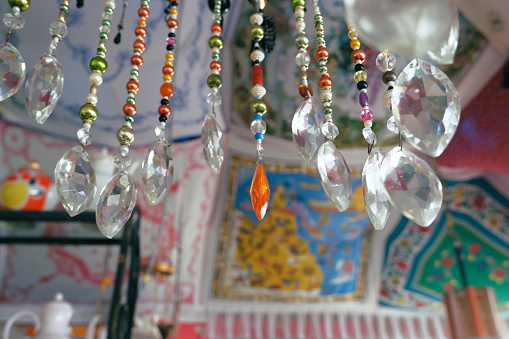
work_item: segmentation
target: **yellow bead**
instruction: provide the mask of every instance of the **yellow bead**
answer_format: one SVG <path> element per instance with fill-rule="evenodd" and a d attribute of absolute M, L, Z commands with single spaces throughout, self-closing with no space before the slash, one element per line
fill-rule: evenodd
<path fill-rule="evenodd" d="M 141 27 L 146 27 L 146 20 L 142 19 L 141 19 L 138 21 L 138 25 Z"/>
<path fill-rule="evenodd" d="M 357 71 L 354 75 L 354 81 L 358 83 L 360 81 L 365 81 L 367 80 L 367 76 L 366 72 L 361 70 L 362 71 Z"/>
<path fill-rule="evenodd" d="M 353 28 L 353 26 L 349 24 L 347 24 L 347 28 L 348 30 L 352 30 Z"/>
<path fill-rule="evenodd" d="M 355 30 L 350 30 L 348 33 L 348 37 L 351 39 L 355 39 L 357 38 L 357 34 Z"/>
<path fill-rule="evenodd" d="M 166 59 L 171 60 L 175 59 L 174 58 L 174 54 L 172 52 L 168 52 L 166 55 Z"/>
<path fill-rule="evenodd" d="M 163 80 L 169 82 L 173 81 L 172 80 L 172 76 L 168 74 L 166 74 L 163 76 Z"/>
<path fill-rule="evenodd" d="M 165 63 L 165 65 L 172 66 L 173 66 L 173 61 L 171 60 L 166 60 Z"/>
<path fill-rule="evenodd" d="M 359 48 L 361 47 L 361 43 L 358 39 L 355 39 L 351 40 L 350 46 L 352 49 Z"/>
<path fill-rule="evenodd" d="M 170 9 L 170 14 L 176 15 L 178 14 L 178 10 L 174 7 Z"/>

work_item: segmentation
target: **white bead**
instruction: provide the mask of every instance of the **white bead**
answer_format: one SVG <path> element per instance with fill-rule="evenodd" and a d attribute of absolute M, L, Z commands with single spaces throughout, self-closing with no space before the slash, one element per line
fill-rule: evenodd
<path fill-rule="evenodd" d="M 103 78 L 101 74 L 100 73 L 92 72 L 90 76 L 89 77 L 89 82 L 93 85 L 98 85 L 98 86 L 102 84 L 103 80 Z"/>
<path fill-rule="evenodd" d="M 362 92 L 367 93 L 367 89 L 364 88 L 359 91 Z"/>
<path fill-rule="evenodd" d="M 372 126 L 372 121 L 370 120 L 368 120 L 364 122 L 364 126 L 367 128 L 371 128 Z"/>
<path fill-rule="evenodd" d="M 394 81 L 389 81 L 387 85 L 389 86 L 393 86 L 394 88 Z"/>
<path fill-rule="evenodd" d="M 303 32 L 305 29 L 306 25 L 304 21 L 297 21 L 295 25 L 296 28 L 299 32 Z"/>
<path fill-rule="evenodd" d="M 325 120 L 328 121 L 332 121 L 332 114 L 328 113 L 329 114 L 325 114 Z"/>
<path fill-rule="evenodd" d="M 219 70 L 215 69 L 212 69 L 211 72 L 213 74 L 219 74 Z"/>
<path fill-rule="evenodd" d="M 212 87 L 211 90 L 212 93 L 217 93 L 218 92 L 218 88 L 216 87 Z"/>
<path fill-rule="evenodd" d="M 90 122 L 86 122 L 84 123 L 83 124 L 83 129 L 87 130 L 88 131 L 89 131 L 91 127 L 91 123 Z"/>
<path fill-rule="evenodd" d="M 175 28 L 170 28 L 169 31 L 171 33 L 175 33 Z"/>
<path fill-rule="evenodd" d="M 213 47 L 211 50 L 212 53 L 214 54 L 218 54 L 220 53 L 220 49 L 217 47 Z"/>
<path fill-rule="evenodd" d="M 264 52 L 258 49 L 255 49 L 250 55 L 251 59 L 253 62 L 258 61 L 260 62 L 264 60 L 265 56 Z"/>
<path fill-rule="evenodd" d="M 12 9 L 15 15 L 17 16 L 19 15 L 21 11 L 19 7 L 17 6 L 13 6 Z"/>
<path fill-rule="evenodd" d="M 215 31 L 211 34 L 214 36 L 221 36 L 221 32 Z"/>
<path fill-rule="evenodd" d="M 263 23 L 263 16 L 261 14 L 257 13 L 251 15 L 250 20 L 251 25 L 257 24 L 259 25 Z"/>
<path fill-rule="evenodd" d="M 115 1 L 113 0 L 107 0 L 105 3 L 105 7 L 109 7 L 113 9 L 115 9 Z"/>
<path fill-rule="evenodd" d="M 321 99 L 324 100 L 332 100 L 332 91 L 330 90 L 322 90 L 321 93 Z"/>
<path fill-rule="evenodd" d="M 307 79 L 302 79 L 302 83 L 304 86 L 308 86 L 308 82 Z"/>
<path fill-rule="evenodd" d="M 301 6 L 297 6 L 295 9 L 294 13 L 295 17 L 304 17 L 305 12 L 304 11 L 302 7 Z"/>
<path fill-rule="evenodd" d="M 87 103 L 91 103 L 95 105 L 98 101 L 98 99 L 97 95 L 93 94 L 94 93 L 91 93 L 87 94 L 87 95 L 85 99 Z"/>
<path fill-rule="evenodd" d="M 256 85 L 252 87 L 251 92 L 251 93 L 254 97 L 258 97 L 262 98 L 266 93 L 266 89 L 261 85 L 260 84 L 256 84 Z"/>
<path fill-rule="evenodd" d="M 129 154 L 129 146 L 125 145 L 121 145 L 123 146 L 120 146 L 120 150 L 119 151 L 121 155 L 125 157 L 126 156 Z"/>
<path fill-rule="evenodd" d="M 173 19 L 177 19 L 177 15 L 174 14 L 170 14 L 170 18 Z"/>

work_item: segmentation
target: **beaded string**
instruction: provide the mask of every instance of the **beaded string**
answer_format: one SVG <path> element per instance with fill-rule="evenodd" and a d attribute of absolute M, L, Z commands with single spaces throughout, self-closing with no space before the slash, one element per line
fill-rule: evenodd
<path fill-rule="evenodd" d="M 298 54 L 296 56 L 296 63 L 301 71 L 301 84 L 298 91 L 300 96 L 306 99 L 313 95 L 313 91 L 308 85 L 307 75 L 307 71 L 309 67 L 310 61 L 310 57 L 307 51 L 309 44 L 309 39 L 305 32 L 304 33 L 305 27 L 304 15 L 305 13 L 305 0 L 299 1 L 292 1 L 292 6 L 296 20 L 295 26 L 298 32 L 294 40 L 296 46 L 298 50 Z"/>
<path fill-rule="evenodd" d="M 223 47 L 222 30 L 222 13 L 221 8 L 222 4 L 222 0 L 214 0 L 213 21 L 211 28 L 212 35 L 209 40 L 209 46 L 211 50 L 212 60 L 210 64 L 211 73 L 207 79 L 207 84 L 212 91 L 207 96 L 207 102 L 212 106 L 212 114 L 216 117 L 215 107 L 222 105 L 222 97 L 218 94 L 218 90 L 222 87 L 222 80 L 220 73 L 222 66 L 220 60 L 220 52 Z"/>
<path fill-rule="evenodd" d="M 60 10 L 58 17 L 50 26 L 50 32 L 52 35 L 52 41 L 49 47 L 48 52 L 49 54 L 53 54 L 55 49 L 56 49 L 57 45 L 62 39 L 66 37 L 68 32 L 65 19 L 69 9 L 69 0 L 63 0 L 59 8 Z M 103 24 L 105 23 L 103 20 Z"/>
<path fill-rule="evenodd" d="M 396 63 L 396 59 L 394 55 L 388 51 L 381 51 L 376 59 L 376 65 L 379 70 L 383 72 L 382 79 L 383 83 L 388 86 L 387 90 L 382 96 L 382 104 L 392 110 L 392 93 L 394 84 L 397 78 L 396 74 L 393 70 Z M 401 137 L 400 131 L 398 126 L 393 115 L 387 120 L 387 129 L 391 132 L 395 134 L 399 134 L 399 143 L 400 147 L 402 146 Z"/>
<path fill-rule="evenodd" d="M 25 24 L 25 19 L 21 16 L 21 12 L 28 10 L 30 6 L 30 1 L 18 0 L 9 0 L 8 3 L 12 9 L 13 13 L 8 13 L 4 14 L 3 19 L 4 23 L 9 29 L 6 35 L 6 40 L 3 46 L 5 46 L 12 38 L 12 30 L 22 29 Z"/>

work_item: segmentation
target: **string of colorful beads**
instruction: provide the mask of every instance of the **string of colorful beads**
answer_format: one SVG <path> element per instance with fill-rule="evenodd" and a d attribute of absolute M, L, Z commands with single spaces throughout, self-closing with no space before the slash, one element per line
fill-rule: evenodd
<path fill-rule="evenodd" d="M 215 0 L 213 12 L 213 23 L 211 27 L 212 36 L 209 40 L 209 46 L 211 49 L 212 61 L 210 64 L 211 73 L 207 79 L 207 84 L 211 90 L 211 93 L 207 95 L 207 102 L 212 106 L 212 112 L 215 117 L 215 107 L 221 105 L 222 101 L 222 97 L 218 94 L 218 90 L 222 87 L 222 80 L 220 73 L 222 66 L 220 62 L 220 52 L 223 47 L 223 41 L 221 36 L 222 32 L 222 13 L 221 8 L 222 4 L 222 0 Z"/>
<path fill-rule="evenodd" d="M 56 49 L 57 45 L 62 39 L 66 37 L 68 32 L 65 19 L 69 9 L 69 0 L 63 0 L 60 6 L 60 11 L 57 19 L 51 24 L 50 28 L 50 32 L 52 35 L 52 41 L 49 47 L 48 52 L 49 54 L 53 54 L 55 49 Z M 105 22 L 103 20 L 103 25 Z"/>
<path fill-rule="evenodd" d="M 295 26 L 298 32 L 295 37 L 294 42 L 298 50 L 298 53 L 296 57 L 296 63 L 301 71 L 301 84 L 299 87 L 299 94 L 306 99 L 314 94 L 312 90 L 308 85 L 307 72 L 310 62 L 310 57 L 307 51 L 309 44 L 309 39 L 304 31 L 306 26 L 304 21 L 305 7 L 305 0 L 293 0 L 291 4 L 296 20 Z"/>
<path fill-rule="evenodd" d="M 391 109 L 392 109 L 392 92 L 394 84 L 397 78 L 396 74 L 393 70 L 396 63 L 396 59 L 394 55 L 388 51 L 381 51 L 376 59 L 376 65 L 378 69 L 382 72 L 384 72 L 382 76 L 382 80 L 388 87 L 387 91 L 382 95 L 382 101 L 383 105 Z M 393 115 L 387 120 L 387 127 L 390 132 L 397 134 L 399 133 L 399 128 L 397 124 Z"/>

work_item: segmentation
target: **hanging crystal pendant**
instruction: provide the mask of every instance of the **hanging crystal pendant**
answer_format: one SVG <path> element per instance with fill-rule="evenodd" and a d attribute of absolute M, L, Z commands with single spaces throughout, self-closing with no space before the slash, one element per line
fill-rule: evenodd
<path fill-rule="evenodd" d="M 30 117 L 40 124 L 44 123 L 52 113 L 62 93 L 64 82 L 63 71 L 57 59 L 52 54 L 44 54 L 31 71 L 25 87 L 25 106 Z"/>
<path fill-rule="evenodd" d="M 376 148 L 371 150 L 371 152 L 364 166 L 362 174 L 362 181 L 363 193 L 366 210 L 375 230 L 382 230 L 385 226 L 390 214 L 392 207 L 385 192 L 381 178 L 380 168 L 385 155 L 380 149 Z"/>
<path fill-rule="evenodd" d="M 309 163 L 316 158 L 317 151 L 324 141 L 324 137 L 321 132 L 320 123 L 318 116 L 319 107 L 316 101 L 312 96 L 310 98 L 302 102 L 295 113 L 292 122 L 292 131 L 294 143 L 296 146 L 299 155 L 305 163 Z"/>
<path fill-rule="evenodd" d="M 350 170 L 343 156 L 330 140 L 320 146 L 317 157 L 317 165 L 322 186 L 327 195 L 337 208 L 341 212 L 345 211 L 349 206 L 352 194 L 352 179 Z"/>
<path fill-rule="evenodd" d="M 428 56 L 435 62 L 441 65 L 449 65 L 453 63 L 456 50 L 458 45 L 459 31 L 459 16 L 457 10 L 451 26 L 450 32 L 443 45 L 434 50 L 428 52 Z"/>
<path fill-rule="evenodd" d="M 413 59 L 404 69 L 396 80 L 392 94 L 392 104 L 393 114 L 403 136 L 417 149 L 433 157 L 439 156 L 446 148 L 456 132 L 460 117 L 460 100 L 456 89 L 448 77 L 439 69 L 421 59 Z"/>
<path fill-rule="evenodd" d="M 10 97 L 16 93 L 23 83 L 26 75 L 25 63 L 21 54 L 14 46 L 9 43 L 5 43 L 0 49 L 0 102 Z"/>
<path fill-rule="evenodd" d="M 395 147 L 387 154 L 382 163 L 380 171 L 384 189 L 392 205 L 398 208 L 404 216 L 419 225 L 424 226 L 430 226 L 440 211 L 443 200 L 442 189 L 442 185 L 439 179 L 430 166 L 422 159 L 410 151 L 399 147 Z"/>
<path fill-rule="evenodd" d="M 213 115 L 209 114 L 205 117 L 202 127 L 202 133 L 201 137 L 202 141 L 204 155 L 207 163 L 214 173 L 219 174 L 221 169 L 222 164 L 224 159 L 224 145 L 223 135 L 222 131 Z"/>
<path fill-rule="evenodd" d="M 262 220 L 267 212 L 269 203 L 270 195 L 270 190 L 268 182 L 264 168 L 262 163 L 257 163 L 250 190 L 250 194 L 254 211 L 258 220 Z"/>
<path fill-rule="evenodd" d="M 172 182 L 174 169 L 173 164 L 173 159 L 171 153 L 171 148 L 169 142 L 163 139 L 155 143 L 148 151 L 142 165 L 142 182 L 144 194 L 148 203 L 151 205 L 157 204 L 163 200 L 167 193 Z"/>
<path fill-rule="evenodd" d="M 94 199 L 96 188 L 96 182 L 95 173 L 90 159 L 87 153 L 82 146 L 75 146 L 67 151 L 61 158 L 57 164 L 55 170 L 55 181 L 57 193 L 62 204 L 70 216 L 73 217 L 85 211 L 90 205 Z"/>

